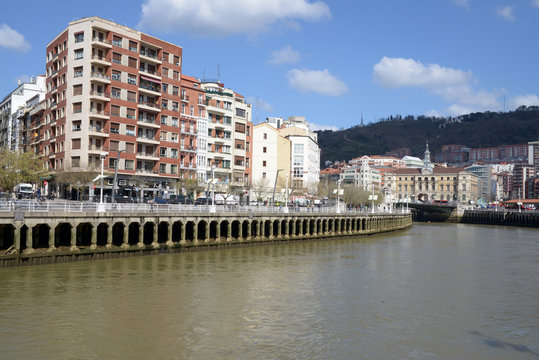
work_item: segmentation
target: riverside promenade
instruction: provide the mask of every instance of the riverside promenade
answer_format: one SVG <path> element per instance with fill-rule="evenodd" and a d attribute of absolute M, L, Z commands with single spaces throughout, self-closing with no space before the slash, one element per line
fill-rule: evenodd
<path fill-rule="evenodd" d="M 94 203 L 29 203 L 11 205 L 0 212 L 0 266 L 11 266 L 85 260 L 192 250 L 213 247 L 238 246 L 276 242 L 363 235 L 403 229 L 412 225 L 412 213 L 390 213 L 338 212 L 333 208 L 291 208 L 288 213 L 285 208 L 257 207 L 198 206 L 170 205 L 108 204 L 104 212 L 98 212 Z"/>

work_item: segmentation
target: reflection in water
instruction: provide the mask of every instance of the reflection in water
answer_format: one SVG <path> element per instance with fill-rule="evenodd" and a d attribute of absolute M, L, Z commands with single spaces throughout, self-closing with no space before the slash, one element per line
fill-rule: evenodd
<path fill-rule="evenodd" d="M 467 225 L 423 224 L 405 231 L 362 238 L 319 241 L 222 250 L 5 269 L 0 270 L 0 348 L 5 359 L 33 358 L 226 359 L 355 359 L 359 358 L 410 359 L 440 358 L 459 359 L 536 359 L 539 352 L 539 320 L 537 302 L 539 271 L 537 230 Z"/>

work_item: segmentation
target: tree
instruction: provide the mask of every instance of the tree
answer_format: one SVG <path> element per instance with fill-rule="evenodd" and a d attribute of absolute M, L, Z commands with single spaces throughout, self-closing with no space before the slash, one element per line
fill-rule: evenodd
<path fill-rule="evenodd" d="M 177 183 L 177 188 L 180 190 L 185 190 L 187 196 L 188 196 L 194 199 L 195 195 L 199 192 L 204 190 L 204 186 L 202 186 L 199 184 L 197 179 L 180 179 Z"/>
<path fill-rule="evenodd" d="M 42 177 L 46 176 L 47 172 L 43 168 L 43 161 L 34 154 L 29 152 L 25 153 L 20 153 L 5 149 L 0 150 L 0 187 L 6 192 L 11 192 L 16 185 L 20 183 L 39 183 Z"/>
<path fill-rule="evenodd" d="M 263 177 L 253 182 L 251 189 L 254 194 L 257 201 L 262 201 L 264 196 L 268 196 L 266 195 L 270 193 L 270 187 L 269 182 L 267 178 Z"/>
<path fill-rule="evenodd" d="M 85 187 L 89 188 L 91 184 L 98 174 L 96 171 L 76 170 L 68 168 L 66 171 L 55 174 L 56 182 L 62 184 L 67 185 L 69 192 L 74 188 L 77 192 L 77 200 L 81 200 L 81 195 Z"/>

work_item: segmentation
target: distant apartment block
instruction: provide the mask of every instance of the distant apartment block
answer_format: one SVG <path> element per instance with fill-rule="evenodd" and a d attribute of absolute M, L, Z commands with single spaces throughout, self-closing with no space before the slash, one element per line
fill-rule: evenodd
<path fill-rule="evenodd" d="M 19 119 L 29 107 L 41 101 L 45 98 L 45 76 L 32 77 L 29 82 L 20 82 L 16 89 L 2 99 L 0 103 L 0 148 L 9 149 L 14 151 L 20 149 L 20 126 Z"/>

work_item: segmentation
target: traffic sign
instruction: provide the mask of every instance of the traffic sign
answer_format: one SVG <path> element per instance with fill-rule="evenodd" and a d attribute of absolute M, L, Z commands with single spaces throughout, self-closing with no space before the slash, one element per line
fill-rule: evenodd
<path fill-rule="evenodd" d="M 95 188 L 96 190 L 96 185 L 95 184 L 92 186 L 94 190 Z"/>
<path fill-rule="evenodd" d="M 48 184 L 48 182 L 46 180 L 43 182 L 44 186 L 47 186 Z"/>

